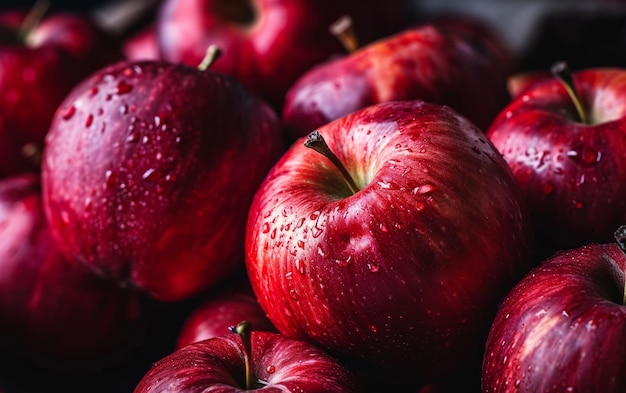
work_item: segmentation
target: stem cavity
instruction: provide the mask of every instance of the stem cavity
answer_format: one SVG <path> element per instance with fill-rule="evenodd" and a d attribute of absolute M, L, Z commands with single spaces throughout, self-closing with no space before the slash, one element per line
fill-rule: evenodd
<path fill-rule="evenodd" d="M 310 148 L 321 154 L 330 160 L 341 173 L 345 181 L 353 195 L 357 193 L 359 189 L 354 180 L 345 167 L 328 146 L 325 140 L 317 130 L 310 133 L 304 143 L 304 147 Z"/>
<path fill-rule="evenodd" d="M 242 321 L 236 326 L 230 328 L 231 332 L 235 333 L 239 335 L 242 341 L 244 349 L 245 376 L 246 390 L 250 390 L 254 388 L 254 378 L 252 356 L 252 350 L 251 337 L 252 327 L 250 321 Z"/>
<path fill-rule="evenodd" d="M 210 45 L 207 49 L 206 53 L 200 64 L 196 67 L 201 71 L 205 71 L 220 57 L 222 53 L 220 48 L 215 45 Z"/>
<path fill-rule="evenodd" d="M 344 15 L 336 21 L 330 25 L 329 29 L 330 33 L 337 37 L 340 42 L 349 53 L 356 51 L 360 46 L 355 32 L 352 18 L 348 15 Z"/>
<path fill-rule="evenodd" d="M 588 125 L 588 121 L 586 113 L 582 105 L 579 95 L 575 88 L 571 71 L 568 65 L 565 61 L 557 61 L 551 66 L 550 71 L 562 84 L 565 88 L 576 109 L 580 122 Z"/>

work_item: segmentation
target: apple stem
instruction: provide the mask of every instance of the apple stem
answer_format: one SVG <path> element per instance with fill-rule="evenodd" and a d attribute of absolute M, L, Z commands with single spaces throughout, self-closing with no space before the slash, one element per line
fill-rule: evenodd
<path fill-rule="evenodd" d="M 18 31 L 18 36 L 21 41 L 25 42 L 26 38 L 32 30 L 33 31 L 37 27 L 47 12 L 50 6 L 50 1 L 44 0 L 38 0 L 27 14 Z"/>
<path fill-rule="evenodd" d="M 621 225 L 614 233 L 614 237 L 619 247 L 622 251 L 622 252 L 626 253 L 626 225 Z M 626 305 L 626 275 L 625 277 L 622 304 Z"/>
<path fill-rule="evenodd" d="M 210 45 L 207 49 L 206 53 L 200 64 L 196 67 L 201 71 L 205 71 L 221 56 L 221 52 L 220 48 L 215 45 Z"/>
<path fill-rule="evenodd" d="M 236 327 L 231 327 L 231 331 L 239 335 L 242 341 L 244 349 L 245 376 L 246 388 L 248 390 L 254 389 L 254 380 L 252 358 L 252 352 L 251 335 L 252 327 L 250 321 L 242 321 Z"/>
<path fill-rule="evenodd" d="M 551 73 L 562 83 L 571 99 L 576 109 L 578 115 L 581 122 L 587 124 L 587 116 L 585 111 L 582 106 L 580 98 L 575 88 L 573 80 L 571 71 L 568 65 L 565 61 L 556 61 L 551 67 Z"/>
<path fill-rule="evenodd" d="M 344 15 L 336 21 L 330 25 L 329 30 L 333 35 L 337 37 L 347 51 L 351 53 L 357 50 L 360 46 L 355 32 L 352 18 L 348 15 Z"/>
<path fill-rule="evenodd" d="M 341 173 L 352 194 L 356 194 L 359 189 L 354 180 L 345 167 L 328 146 L 322 135 L 317 130 L 310 133 L 304 143 L 304 147 L 310 148 L 321 154 L 330 160 Z"/>

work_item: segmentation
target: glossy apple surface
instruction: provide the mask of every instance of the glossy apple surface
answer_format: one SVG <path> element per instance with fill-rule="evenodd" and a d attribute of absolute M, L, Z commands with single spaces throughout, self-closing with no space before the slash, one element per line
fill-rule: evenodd
<path fill-rule="evenodd" d="M 136 292 L 124 290 L 96 276 L 83 265 L 63 258 L 50 235 L 41 204 L 41 192 L 39 178 L 35 174 L 7 177 L 0 181 L 0 318 L 3 322 L 0 327 L 0 346 L 34 360 L 45 367 L 72 368 L 92 367 L 119 360 L 120 355 L 129 356 L 128 352 L 133 346 L 143 314 L 142 299 Z"/>
<path fill-rule="evenodd" d="M 170 301 L 182 300 L 199 293 L 243 267 L 243 240 L 247 210 L 257 186 L 283 151 L 282 133 L 276 115 L 271 108 L 230 77 L 212 71 L 157 61 L 122 62 L 102 69 L 85 80 L 68 95 L 55 115 L 46 142 L 42 172 L 45 210 L 53 233 L 65 255 L 75 258 L 105 277 L 142 289 L 159 300 Z"/>
<path fill-rule="evenodd" d="M 253 369 L 256 385 L 255 391 L 279 392 L 278 391 L 319 393 L 324 392 L 361 392 L 357 378 L 338 362 L 320 349 L 303 341 L 287 338 L 276 333 L 266 332 L 253 332 L 251 338 Z M 245 371 L 243 357 L 244 348 L 239 337 L 231 332 L 221 336 L 191 344 L 174 352 L 158 361 L 139 382 L 133 393 L 170 392 L 192 391 L 197 392 L 245 392 Z"/>
<path fill-rule="evenodd" d="M 626 388 L 626 353 L 621 344 L 626 340 L 626 309 L 624 305 L 624 284 L 626 264 L 626 256 L 615 243 L 586 245 L 554 255 L 521 280 L 507 296 L 499 310 L 488 339 L 483 367 L 483 393 L 528 392 L 623 392 Z"/>
<path fill-rule="evenodd" d="M 189 344 L 222 335 L 228 332 L 230 327 L 235 326 L 243 320 L 249 321 L 256 331 L 276 331 L 259 304 L 248 282 L 240 279 L 240 281 L 224 283 L 223 287 L 219 288 L 206 294 L 197 306 L 194 307 L 184 322 L 177 337 L 176 347 L 181 348 Z"/>
<path fill-rule="evenodd" d="M 246 264 L 250 281 L 260 303 L 275 327 L 283 334 L 307 340 L 329 351 L 350 367 L 378 379 L 419 384 L 458 371 L 466 360 L 476 354 L 500 299 L 529 265 L 529 223 L 520 192 L 507 165 L 481 130 L 450 108 L 418 101 L 377 103 L 319 128 L 319 132 L 355 180 L 359 191 L 352 195 L 340 173 L 326 158 L 303 146 L 304 139 L 297 140 L 273 168 L 255 195 L 246 230 Z"/>
<path fill-rule="evenodd" d="M 53 114 L 65 96 L 75 84 L 98 68 L 121 58 L 121 52 L 116 42 L 85 15 L 66 13 L 54 13 L 44 17 L 40 23 L 23 36 L 17 35 L 27 15 L 23 12 L 4 10 L 0 14 L 0 93 L 0 139 L 4 142 L 0 148 L 0 177 L 12 175 L 26 170 L 34 172 L 39 172 L 41 151 Z"/>
<path fill-rule="evenodd" d="M 330 25 L 344 14 L 356 14 L 363 40 L 370 40 L 390 30 L 372 28 L 389 13 L 376 1 L 326 0 L 165 0 L 156 21 L 157 37 L 164 59 L 195 66 L 201 62 L 206 47 L 211 44 L 219 46 L 224 52 L 223 58 L 214 66 L 216 70 L 233 76 L 277 108 L 282 107 L 285 93 L 291 84 L 303 73 L 314 65 L 344 51 L 340 43 L 328 30 Z M 397 10 L 403 7 L 390 7 Z"/>
<path fill-rule="evenodd" d="M 584 123 L 579 120 L 573 103 L 561 82 L 555 78 L 529 87 L 506 107 L 498 116 L 490 127 L 487 134 L 512 169 L 526 199 L 537 230 L 552 242 L 569 246 L 579 246 L 594 241 L 611 241 L 613 230 L 626 221 L 626 158 L 626 94 L 626 71 L 619 69 L 589 69 L 573 72 L 574 84 L 588 118 L 588 122 Z"/>
<path fill-rule="evenodd" d="M 455 33 L 452 27 L 439 27 L 435 24 L 428 24 L 389 36 L 360 48 L 348 55 L 330 60 L 310 69 L 291 86 L 287 93 L 282 116 L 292 137 L 300 137 L 333 120 L 369 105 L 387 101 L 417 99 L 450 106 L 467 117 L 482 129 L 486 129 L 493 119 L 508 102 L 508 94 L 506 90 L 506 72 L 500 61 L 477 47 L 467 33 Z"/>

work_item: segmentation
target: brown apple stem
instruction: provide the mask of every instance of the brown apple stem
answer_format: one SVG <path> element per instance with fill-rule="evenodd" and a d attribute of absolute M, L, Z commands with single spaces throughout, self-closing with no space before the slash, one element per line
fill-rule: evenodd
<path fill-rule="evenodd" d="M 626 253 L 626 225 L 621 225 L 614 233 L 614 237 L 618 245 L 622 251 L 622 252 Z M 626 305 L 626 275 L 625 275 L 622 304 Z"/>
<path fill-rule="evenodd" d="M 562 83 L 571 99 L 576 109 L 580 122 L 587 124 L 588 121 L 586 113 L 582 106 L 580 98 L 575 88 L 573 80 L 571 71 L 568 65 L 565 61 L 556 61 L 551 67 L 551 73 Z"/>
<path fill-rule="evenodd" d="M 359 189 L 354 180 L 345 167 L 328 146 L 325 140 L 317 130 L 310 133 L 304 143 L 304 147 L 310 148 L 321 154 L 330 160 L 341 173 L 352 194 L 356 194 Z"/>
<path fill-rule="evenodd" d="M 342 44 L 347 51 L 351 53 L 357 50 L 360 46 L 355 32 L 352 18 L 348 15 L 344 15 L 336 21 L 330 25 L 329 30 Z"/>
<path fill-rule="evenodd" d="M 20 27 L 18 32 L 18 36 L 20 40 L 25 41 L 31 31 L 33 31 L 39 24 L 48 10 L 50 6 L 50 1 L 44 0 L 38 0 L 31 9 L 26 16 Z"/>
<path fill-rule="evenodd" d="M 250 390 L 254 388 L 254 379 L 252 359 L 252 350 L 251 337 L 252 327 L 250 321 L 242 321 L 236 326 L 230 329 L 235 333 L 239 335 L 242 341 L 244 349 L 245 377 L 246 389 Z"/>
<path fill-rule="evenodd" d="M 220 48 L 215 45 L 210 45 L 207 49 L 206 53 L 200 64 L 196 67 L 201 71 L 205 71 L 221 56 L 221 52 Z"/>

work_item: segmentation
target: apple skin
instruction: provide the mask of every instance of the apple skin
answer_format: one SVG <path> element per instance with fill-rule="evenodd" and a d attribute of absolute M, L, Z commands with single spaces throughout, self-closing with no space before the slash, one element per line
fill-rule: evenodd
<path fill-rule="evenodd" d="M 400 16 L 408 15 L 401 12 L 402 7 L 384 7 L 377 1 L 329 0 L 164 0 L 156 19 L 156 34 L 163 58 L 169 61 L 193 65 L 199 64 L 204 55 L 204 49 L 212 43 L 223 49 L 223 56 L 215 66 L 215 70 L 234 76 L 253 91 L 273 105 L 275 109 L 280 110 L 287 90 L 301 74 L 314 65 L 334 55 L 345 52 L 339 41 L 329 31 L 329 26 L 346 13 L 353 15 L 359 27 L 357 32 L 363 40 L 371 40 L 391 30 L 390 25 L 401 26 L 403 22 L 394 21 L 394 16 L 380 10 L 397 9 Z M 379 29 L 372 28 L 386 15 L 390 21 Z"/>
<path fill-rule="evenodd" d="M 348 55 L 331 59 L 310 69 L 291 86 L 287 93 L 282 113 L 287 129 L 293 138 L 301 137 L 329 122 L 363 107 L 386 101 L 417 99 L 450 106 L 467 117 L 484 131 L 509 100 L 506 84 L 506 71 L 500 60 L 477 46 L 476 38 L 468 33 L 455 32 L 453 26 L 439 27 L 435 24 L 426 24 L 384 38 L 360 48 Z"/>
<path fill-rule="evenodd" d="M 59 368 L 88 368 L 119 361 L 124 357 L 128 357 L 132 345 L 136 345 L 144 314 L 146 299 L 134 291 L 124 290 L 96 276 L 83 265 L 63 258 L 59 252 L 50 234 L 42 207 L 40 181 L 36 174 L 14 175 L 0 180 L 0 289 L 0 347 L 26 357 L 41 366 Z"/>
<path fill-rule="evenodd" d="M 278 391 L 301 392 L 363 392 L 359 379 L 336 360 L 318 348 L 303 341 L 288 338 L 276 333 L 252 331 L 252 357 L 254 374 L 257 379 L 265 381 L 266 385 L 253 390 L 273 392 Z M 231 332 L 217 337 L 197 342 L 179 349 L 156 362 L 134 389 L 134 393 L 169 392 L 240 392 L 244 390 L 244 374 L 243 347 L 240 337 Z"/>
<path fill-rule="evenodd" d="M 450 108 L 416 100 L 383 103 L 364 108 L 318 129 L 361 189 L 352 196 L 338 170 L 316 152 L 303 146 L 303 139 L 296 141 L 277 163 L 258 190 L 250 210 L 246 232 L 246 265 L 250 282 L 261 305 L 279 333 L 309 341 L 333 354 L 352 369 L 379 379 L 403 383 L 426 383 L 458 371 L 466 359 L 476 357 L 498 302 L 518 278 L 530 268 L 530 225 L 521 194 L 508 166 L 480 129 Z"/>
<path fill-rule="evenodd" d="M 578 121 L 574 106 L 565 89 L 556 78 L 531 85 L 513 100 L 496 118 L 487 132 L 488 137 L 503 155 L 519 183 L 528 205 L 537 233 L 541 233 L 556 248 L 580 246 L 592 242 L 607 242 L 611 240 L 614 229 L 626 221 L 626 154 L 626 105 L 623 105 L 626 88 L 626 71 L 619 69 L 598 69 L 581 70 L 573 73 L 575 87 L 590 118 L 592 124 L 584 124 Z"/>
<path fill-rule="evenodd" d="M 68 95 L 55 114 L 46 141 L 42 171 L 44 206 L 53 234 L 63 253 L 84 263 L 103 276 L 142 289 L 158 300 L 177 301 L 196 295 L 243 268 L 243 242 L 247 211 L 254 192 L 270 168 L 284 150 L 282 129 L 274 111 L 234 79 L 219 73 L 167 62 L 153 61 L 123 62 L 103 68 L 82 82 Z"/>
<path fill-rule="evenodd" d="M 95 24 L 93 20 L 82 14 L 59 12 L 47 15 L 22 41 L 13 39 L 9 36 L 16 33 L 25 17 L 25 12 L 3 10 L 0 14 L 0 27 L 4 32 L 0 37 L 0 115 L 2 121 L 0 128 L 0 139 L 8 141 L 0 147 L 0 178 L 25 171 L 38 172 L 40 167 L 40 161 L 30 155 L 24 154 L 23 150 L 28 146 L 39 156 L 53 115 L 58 106 L 74 85 L 92 72 L 110 62 L 119 60 L 122 56 L 118 43 Z"/>
<path fill-rule="evenodd" d="M 554 254 L 520 281 L 505 299 L 495 319 L 488 338 L 483 366 L 483 393 L 528 392 L 623 392 L 626 388 L 626 354 L 621 344 L 626 340 L 626 310 L 624 306 L 624 272 L 626 268 L 626 257 L 616 244 L 602 244 L 594 243 Z"/>
<path fill-rule="evenodd" d="M 235 326 L 243 320 L 249 321 L 256 331 L 275 331 L 275 329 L 260 306 L 246 278 L 234 283 L 229 282 L 212 292 L 205 295 L 198 305 L 194 307 L 189 315 L 185 320 L 179 332 L 175 348 L 181 348 L 192 343 L 222 335 L 228 332 L 230 327 Z"/>

